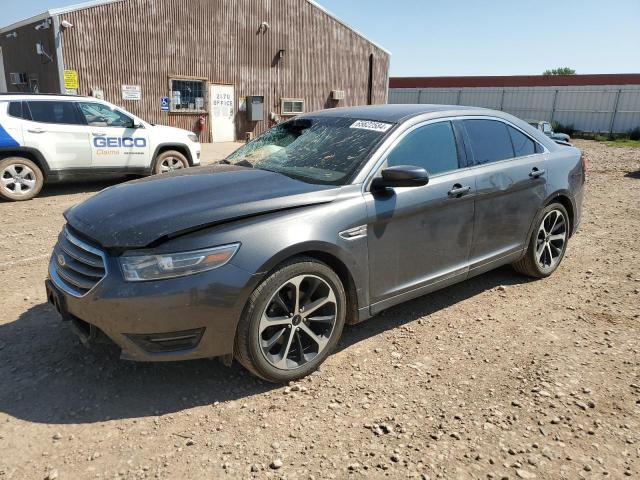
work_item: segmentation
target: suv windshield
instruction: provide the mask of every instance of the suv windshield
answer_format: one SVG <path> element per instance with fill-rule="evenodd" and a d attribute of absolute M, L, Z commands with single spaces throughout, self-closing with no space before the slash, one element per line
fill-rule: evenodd
<path fill-rule="evenodd" d="M 306 117 L 291 120 L 276 126 L 258 138 L 242 147 L 226 159 L 225 163 L 250 167 L 277 172 L 310 183 L 340 185 L 344 185 L 391 128 L 393 124 L 359 120 L 348 118 L 324 117 Z"/>

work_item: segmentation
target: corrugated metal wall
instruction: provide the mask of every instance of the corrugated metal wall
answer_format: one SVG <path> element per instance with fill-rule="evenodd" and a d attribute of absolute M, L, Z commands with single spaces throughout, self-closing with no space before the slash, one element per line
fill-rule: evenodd
<path fill-rule="evenodd" d="M 301 98 L 306 100 L 306 111 L 367 103 L 369 55 L 374 54 L 373 103 L 386 103 L 389 55 L 305 0 L 127 0 L 122 2 L 74 12 L 61 17 L 72 22 L 75 26 L 63 33 L 64 67 L 79 71 L 80 94 L 89 94 L 93 88 L 103 89 L 106 100 L 113 102 L 152 122 L 193 129 L 199 116 L 191 114 L 161 113 L 159 106 L 160 96 L 169 96 L 169 77 L 201 77 L 212 83 L 234 84 L 236 96 L 265 95 L 265 121 L 248 123 L 243 112 L 238 112 L 236 118 L 237 139 L 244 138 L 245 132 L 261 133 L 269 127 L 268 112 L 280 113 L 280 98 Z M 142 85 L 142 101 L 122 101 L 121 84 Z M 346 90 L 346 99 L 338 103 L 330 99 L 331 90 Z M 275 58 L 281 48 L 286 51 L 283 63 L 276 62 Z M 271 26 L 266 33 L 258 33 L 262 21 Z"/>
<path fill-rule="evenodd" d="M 585 132 L 608 132 L 623 133 L 640 126 L 640 86 L 592 86 L 542 87 L 449 88 L 445 89 L 425 88 L 416 89 L 395 88 L 389 89 L 389 103 L 411 103 L 467 105 L 502 110 L 524 119 L 555 121 L 564 125 L 571 125 L 577 130 Z"/>
<path fill-rule="evenodd" d="M 29 85 L 11 85 L 9 73 L 26 73 L 31 80 L 36 82 L 40 93 L 56 93 L 60 92 L 58 67 L 57 63 L 53 23 L 47 28 L 36 30 L 35 25 L 43 23 L 41 21 L 21 26 L 10 32 L 3 33 L 0 37 L 0 46 L 2 50 L 8 92 L 29 92 L 30 88 L 35 88 L 35 84 Z M 42 43 L 45 51 L 54 58 L 50 60 L 44 56 L 36 55 L 36 43 Z M 15 32 L 17 36 L 6 36 Z"/>

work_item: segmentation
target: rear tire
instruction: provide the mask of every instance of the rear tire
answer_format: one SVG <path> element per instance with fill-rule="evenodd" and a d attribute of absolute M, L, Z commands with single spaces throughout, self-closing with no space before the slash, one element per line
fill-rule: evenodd
<path fill-rule="evenodd" d="M 302 378 L 313 372 L 335 349 L 344 327 L 346 307 L 346 297 L 343 285 L 335 272 L 326 265 L 310 258 L 301 257 L 287 262 L 279 267 L 255 289 L 248 301 L 237 329 L 235 341 L 235 358 L 251 373 L 269 382 L 282 383 Z"/>
<path fill-rule="evenodd" d="M 44 182 L 44 177 L 40 168 L 32 161 L 22 157 L 9 157 L 0 161 L 0 197 L 12 201 L 24 201 L 32 199 L 40 193 Z"/>
<path fill-rule="evenodd" d="M 168 150 L 158 155 L 154 164 L 153 174 L 167 173 L 173 171 L 189 167 L 189 163 L 186 157 L 180 152 L 172 150 Z"/>
<path fill-rule="evenodd" d="M 564 206 L 558 203 L 552 203 L 543 209 L 536 218 L 535 225 L 524 257 L 511 265 L 518 272 L 534 278 L 545 278 L 551 275 L 559 266 L 566 251 L 571 226 L 568 214 Z"/>

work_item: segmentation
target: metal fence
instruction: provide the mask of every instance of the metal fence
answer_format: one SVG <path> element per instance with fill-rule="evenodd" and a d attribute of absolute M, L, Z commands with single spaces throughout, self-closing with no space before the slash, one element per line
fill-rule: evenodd
<path fill-rule="evenodd" d="M 566 126 L 572 126 L 576 131 L 600 133 L 624 133 L 640 126 L 640 86 L 604 86 L 600 87 L 578 86 L 568 87 L 503 87 L 481 88 L 476 87 L 456 88 L 390 88 L 389 93 L 389 103 L 402 104 L 411 103 L 464 105 L 482 107 L 505 111 L 523 119 L 554 121 Z"/>

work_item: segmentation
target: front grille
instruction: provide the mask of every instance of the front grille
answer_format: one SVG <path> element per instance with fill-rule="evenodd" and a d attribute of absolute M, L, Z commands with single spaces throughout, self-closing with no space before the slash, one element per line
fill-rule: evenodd
<path fill-rule="evenodd" d="M 75 236 L 65 227 L 60 234 L 53 252 L 52 265 L 52 279 L 59 287 L 75 296 L 82 296 L 92 289 L 106 274 L 105 258 L 103 253 L 98 249 L 89 245 Z"/>

